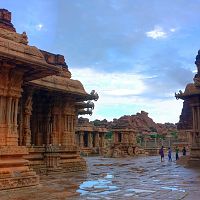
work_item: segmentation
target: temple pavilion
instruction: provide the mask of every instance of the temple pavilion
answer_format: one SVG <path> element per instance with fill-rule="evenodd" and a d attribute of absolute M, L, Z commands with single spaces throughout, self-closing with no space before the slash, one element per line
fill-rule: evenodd
<path fill-rule="evenodd" d="M 75 140 L 75 129 L 78 116 L 78 113 L 91 114 L 94 107 L 92 100 L 98 100 L 98 95 L 94 90 L 90 94 L 86 93 L 82 84 L 77 80 L 72 80 L 70 72 L 63 56 L 58 54 L 54 54 L 37 48 L 28 44 L 28 38 L 25 32 L 21 34 L 17 33 L 11 21 L 11 13 L 5 9 L 0 9 L 0 156 L 0 189 L 18 188 L 36 185 L 39 183 L 39 174 L 43 173 L 76 171 L 86 169 L 86 162 L 80 157 Z M 86 110 L 84 106 L 84 102 L 89 100 Z"/>
<path fill-rule="evenodd" d="M 195 63 L 197 67 L 197 74 L 195 75 L 193 81 L 195 82 L 191 83 L 187 84 L 187 85 L 184 92 L 180 90 L 178 94 L 175 93 L 175 96 L 178 100 L 179 98 L 184 100 L 182 112 L 179 123 L 178 124 L 178 129 L 187 131 L 187 133 L 191 135 L 191 139 L 190 140 L 191 144 L 191 148 L 189 164 L 193 166 L 200 166 L 200 49 L 196 58 L 196 59 Z"/>

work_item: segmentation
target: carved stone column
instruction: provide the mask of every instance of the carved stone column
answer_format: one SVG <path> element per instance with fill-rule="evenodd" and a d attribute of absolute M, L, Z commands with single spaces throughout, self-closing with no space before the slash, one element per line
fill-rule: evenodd
<path fill-rule="evenodd" d="M 189 164 L 197 166 L 198 165 L 199 167 L 200 163 L 200 104 L 199 99 L 197 96 L 195 99 L 195 96 L 192 100 L 192 105 L 191 103 L 192 108 L 193 120 L 193 125 L 192 140 L 190 156 Z"/>
<path fill-rule="evenodd" d="M 95 135 L 95 147 L 99 147 L 99 132 L 96 132 Z"/>
<path fill-rule="evenodd" d="M 84 137 L 83 139 L 84 135 L 84 132 L 81 131 L 79 132 L 80 136 L 80 148 L 83 148 L 84 146 Z"/>
<path fill-rule="evenodd" d="M 52 112 L 52 127 L 51 140 L 51 144 L 53 145 L 57 145 L 58 143 L 58 136 L 59 138 L 58 134 L 59 118 L 59 109 L 55 106 L 54 105 Z"/>
<path fill-rule="evenodd" d="M 91 148 L 92 148 L 92 136 L 91 132 L 88 132 L 88 147 Z"/>
<path fill-rule="evenodd" d="M 62 142 L 61 140 L 62 145 L 68 145 L 68 138 L 69 140 L 68 135 L 68 118 L 67 113 L 64 112 L 63 117 L 62 115 L 63 125 L 63 129 L 62 138 Z"/>
<path fill-rule="evenodd" d="M 23 156 L 28 154 L 27 148 L 22 146 L 18 146 L 18 139 L 19 135 L 17 131 L 17 125 L 18 103 L 21 96 L 22 89 L 21 86 L 23 79 L 23 72 L 15 68 L 15 66 L 10 64 L 1 62 L 0 65 L 0 156 L 1 154 L 0 161 L 0 189 L 7 189 L 27 186 L 34 185 L 38 184 L 39 180 L 35 173 L 29 169 L 28 161 L 23 158 Z"/>
<path fill-rule="evenodd" d="M 49 113 L 47 119 L 47 134 L 46 143 L 48 146 L 51 142 L 51 138 L 52 128 L 52 124 L 51 113 Z"/>
<path fill-rule="evenodd" d="M 199 124 L 200 120 L 200 103 L 198 102 L 194 102 L 196 103 L 192 104 L 192 108 L 193 120 L 193 134 L 192 147 L 196 147 L 200 148 L 200 122 Z"/>
<path fill-rule="evenodd" d="M 118 133 L 117 132 L 113 132 L 114 139 L 113 137 L 114 141 L 114 143 L 118 143 L 119 142 L 118 139 Z"/>
<path fill-rule="evenodd" d="M 122 135 L 123 139 L 122 137 L 122 143 L 128 143 L 128 136 L 127 132 L 123 132 Z"/>
<path fill-rule="evenodd" d="M 0 119 L 0 145 L 9 145 L 13 146 L 14 145 L 18 145 L 17 123 L 18 102 L 21 95 L 22 90 L 21 87 L 23 74 L 24 73 L 13 70 L 14 66 L 4 63 L 4 64 L 0 66 Z"/>
<path fill-rule="evenodd" d="M 32 145 L 31 144 L 31 136 L 30 121 L 30 117 L 32 113 L 32 92 L 28 92 L 26 96 L 26 99 L 24 105 L 24 114 L 22 115 L 24 115 L 23 119 L 24 117 L 23 130 L 23 145 L 28 146 Z"/>

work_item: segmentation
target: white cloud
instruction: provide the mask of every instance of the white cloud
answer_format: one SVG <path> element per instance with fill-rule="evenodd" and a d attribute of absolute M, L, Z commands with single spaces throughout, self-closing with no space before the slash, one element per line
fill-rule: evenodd
<path fill-rule="evenodd" d="M 40 23 L 41 24 L 38 24 L 35 26 L 36 30 L 41 31 L 43 29 L 44 25 Z"/>
<path fill-rule="evenodd" d="M 154 39 L 161 39 L 166 38 L 171 34 L 169 33 L 173 33 L 177 31 L 177 28 L 171 28 L 167 30 L 163 31 L 165 30 L 160 26 L 155 26 L 153 30 L 146 32 L 146 36 Z"/>
<path fill-rule="evenodd" d="M 193 71 L 192 69 L 192 73 L 197 73 L 197 69 L 194 69 Z"/>
<path fill-rule="evenodd" d="M 130 72 L 131 73 L 116 73 L 100 72 L 93 69 L 85 68 L 71 68 L 72 76 L 73 79 L 78 79 L 83 83 L 84 87 L 88 93 L 94 88 L 98 93 L 100 98 L 95 104 L 95 108 L 91 117 L 85 116 L 92 120 L 97 119 L 104 119 L 111 120 L 114 118 L 118 118 L 123 115 L 129 115 L 134 114 L 143 110 L 147 111 L 154 121 L 163 123 L 166 122 L 178 122 L 178 118 L 181 112 L 182 106 L 182 102 L 178 101 L 174 98 L 174 94 L 164 94 L 163 92 L 163 97 L 171 97 L 164 99 L 156 99 L 145 96 L 145 92 L 148 90 L 148 86 L 144 84 L 144 80 L 150 78 L 142 75 Z"/>
<path fill-rule="evenodd" d="M 113 95 L 120 96 L 129 95 L 133 95 L 142 93 L 145 89 L 146 88 L 143 81 L 144 76 L 143 78 L 141 75 L 134 73 L 120 73 L 114 72 L 116 73 L 99 72 L 92 69 L 86 68 L 74 68 L 70 71 L 72 71 L 72 76 L 77 79 L 81 79 L 85 86 L 90 90 L 97 88 L 103 95 Z"/>
<path fill-rule="evenodd" d="M 159 26 L 155 26 L 153 30 L 146 32 L 146 36 L 154 39 L 166 38 L 167 37 L 167 33 L 163 31 L 163 28 Z"/>
<path fill-rule="evenodd" d="M 178 29 L 174 28 L 171 28 L 170 31 L 172 32 L 174 32 Z"/>

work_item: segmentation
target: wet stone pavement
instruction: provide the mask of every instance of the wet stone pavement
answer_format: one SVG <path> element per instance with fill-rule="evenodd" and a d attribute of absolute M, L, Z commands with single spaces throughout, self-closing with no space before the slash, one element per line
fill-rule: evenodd
<path fill-rule="evenodd" d="M 176 162 L 168 162 L 167 160 L 161 163 L 158 156 L 150 156 L 148 157 L 126 158 L 113 158 L 91 157 L 85 158 L 87 162 L 88 166 L 87 172 L 83 172 L 66 174 L 47 175 L 41 177 L 40 185 L 37 187 L 0 192 L 0 200 L 79 200 L 118 199 L 129 200 L 151 200 L 162 199 L 177 200 L 181 199 L 188 200 L 200 200 L 200 169 L 190 169 L 176 164 Z"/>

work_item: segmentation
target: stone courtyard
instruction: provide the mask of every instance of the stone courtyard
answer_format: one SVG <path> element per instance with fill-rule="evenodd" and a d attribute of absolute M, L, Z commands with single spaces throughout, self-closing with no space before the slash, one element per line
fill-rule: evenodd
<path fill-rule="evenodd" d="M 81 200 L 86 199 L 90 200 L 103 199 L 120 199 L 141 200 L 166 199 L 177 200 L 181 199 L 188 200 L 199 200 L 200 190 L 199 192 L 200 182 L 199 169 L 195 169 L 187 168 L 182 165 L 178 165 L 174 160 L 171 164 L 165 157 L 165 161 L 161 163 L 159 156 L 149 156 L 145 157 L 127 158 L 113 158 L 91 157 L 85 157 L 89 169 L 85 172 L 76 172 L 68 174 L 48 174 L 48 172 L 41 177 L 40 185 L 38 187 L 26 188 L 0 192 L 1 200 L 56 200 Z"/>

